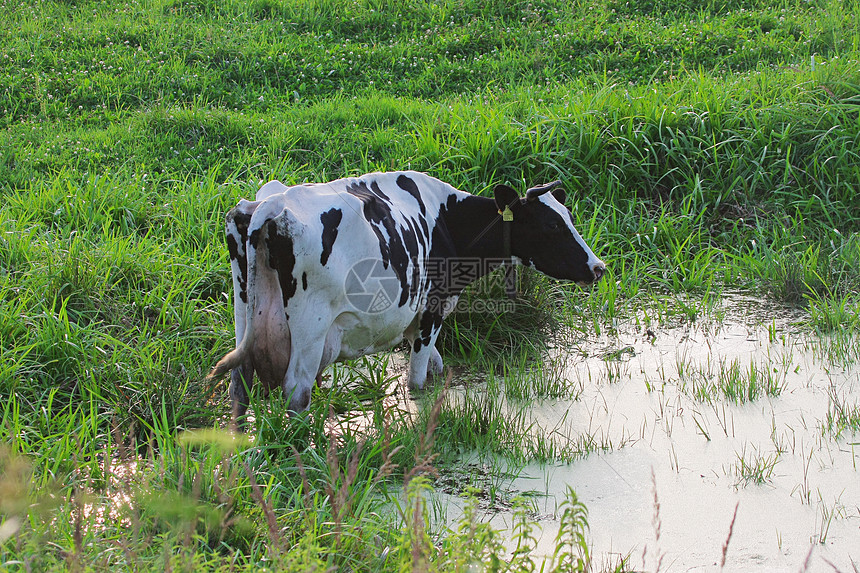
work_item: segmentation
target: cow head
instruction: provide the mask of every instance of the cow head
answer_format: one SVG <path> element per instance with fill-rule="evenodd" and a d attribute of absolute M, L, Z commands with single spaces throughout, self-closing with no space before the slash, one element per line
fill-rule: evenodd
<path fill-rule="evenodd" d="M 524 265 L 530 266 L 553 278 L 574 281 L 583 286 L 599 281 L 605 272 L 605 265 L 591 250 L 574 227 L 572 213 L 564 204 L 566 197 L 564 191 L 559 188 L 561 182 L 557 181 L 529 189 L 524 198 L 508 185 L 497 185 L 494 190 L 495 202 L 501 213 L 508 206 L 513 214 L 511 237 L 511 254 L 519 258 Z"/>

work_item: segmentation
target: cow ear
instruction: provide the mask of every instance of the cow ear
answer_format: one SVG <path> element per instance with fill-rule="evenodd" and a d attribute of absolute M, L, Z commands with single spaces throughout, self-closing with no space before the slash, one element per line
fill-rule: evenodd
<path fill-rule="evenodd" d="M 561 204 L 566 206 L 567 194 L 565 190 L 561 188 L 554 188 L 551 192 L 555 199 L 559 201 Z"/>
<path fill-rule="evenodd" d="M 511 187 L 503 184 L 499 184 L 494 189 L 494 197 L 497 208 L 501 211 L 507 207 L 516 208 L 520 203 L 520 195 Z"/>

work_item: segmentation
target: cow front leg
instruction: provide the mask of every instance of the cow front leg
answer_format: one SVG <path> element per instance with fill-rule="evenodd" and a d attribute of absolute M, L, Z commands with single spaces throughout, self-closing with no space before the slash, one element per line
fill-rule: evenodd
<path fill-rule="evenodd" d="M 431 355 L 428 364 L 427 375 L 431 377 L 441 374 L 443 370 L 443 363 L 442 358 L 440 353 L 435 346 L 435 342 L 431 350 Z"/>
<path fill-rule="evenodd" d="M 441 314 L 425 311 L 421 318 L 418 332 L 411 344 L 411 352 L 407 377 L 407 385 L 410 390 L 419 390 L 423 388 L 428 375 L 442 373 L 442 358 L 435 346 L 441 328 L 442 318 Z"/>
<path fill-rule="evenodd" d="M 232 419 L 232 426 L 235 431 L 244 433 L 247 423 L 245 416 L 249 406 L 249 395 L 253 381 L 253 377 L 254 373 L 250 363 L 246 362 L 231 371 L 231 379 L 228 392 L 231 399 Z"/>
<path fill-rule="evenodd" d="M 410 390 L 419 390 L 423 388 L 427 378 L 442 371 L 442 361 L 441 356 L 434 346 L 438 332 L 436 332 L 429 344 L 425 345 L 420 338 L 413 343 L 409 363 L 409 367 L 407 377 L 407 385 Z"/>

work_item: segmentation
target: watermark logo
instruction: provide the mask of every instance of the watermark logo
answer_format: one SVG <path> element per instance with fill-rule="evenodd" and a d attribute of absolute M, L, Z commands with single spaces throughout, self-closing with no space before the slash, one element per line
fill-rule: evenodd
<path fill-rule="evenodd" d="M 446 285 L 447 292 L 458 293 L 482 277 L 489 279 L 478 282 L 465 299 L 454 296 L 426 298 L 429 293 L 424 293 L 409 302 L 410 308 L 415 311 L 426 309 L 446 316 L 452 312 L 490 313 L 495 314 L 513 311 L 516 303 L 506 298 L 497 298 L 504 290 L 504 272 L 496 272 L 503 263 L 509 263 L 509 259 L 437 259 L 429 258 L 420 263 L 416 260 L 411 261 L 412 279 L 426 285 Z M 359 261 L 350 268 L 345 278 L 344 287 L 347 299 L 355 309 L 368 314 L 381 313 L 398 303 L 403 282 L 391 265 L 386 266 L 381 259 L 367 258 Z M 510 267 L 505 267 L 505 272 L 510 272 Z"/>
<path fill-rule="evenodd" d="M 358 310 L 372 314 L 384 312 L 393 304 L 399 295 L 400 281 L 391 266 L 386 267 L 380 259 L 367 258 L 358 262 L 349 269 L 345 281 L 345 293 L 348 301 Z"/>

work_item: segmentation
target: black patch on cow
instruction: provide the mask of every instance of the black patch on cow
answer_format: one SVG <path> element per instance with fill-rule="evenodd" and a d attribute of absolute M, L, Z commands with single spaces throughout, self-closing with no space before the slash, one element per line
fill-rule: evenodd
<path fill-rule="evenodd" d="M 279 234 L 275 220 L 267 221 L 268 230 L 267 245 L 270 267 L 276 270 L 282 293 L 283 304 L 286 309 L 289 300 L 296 294 L 297 281 L 293 274 L 296 261 L 292 238 L 285 234 Z"/>
<path fill-rule="evenodd" d="M 421 279 L 424 268 L 423 261 L 420 260 L 422 253 L 427 253 L 427 238 L 420 232 L 418 223 L 413 218 L 408 218 L 406 221 L 409 228 L 407 233 L 404 234 L 404 240 L 409 256 L 413 263 L 412 272 L 409 284 L 409 294 L 410 300 L 414 300 L 418 297 L 419 293 L 424 291 Z"/>
<path fill-rule="evenodd" d="M 240 269 L 239 278 L 239 291 L 238 295 L 243 302 L 247 303 L 247 251 L 243 247 L 240 252 L 240 245 L 245 246 L 248 240 L 248 227 L 251 219 L 251 215 L 242 211 L 237 208 L 233 208 L 226 216 L 226 220 L 228 227 L 231 222 L 235 224 L 237 232 L 239 236 L 238 240 L 228 231 L 226 235 L 226 242 L 231 260 L 236 260 Z"/>
<path fill-rule="evenodd" d="M 453 195 L 440 208 L 439 216 L 435 222 L 429 242 L 430 247 L 428 259 L 433 262 L 433 271 L 428 270 L 421 282 L 421 292 L 427 292 L 427 303 L 421 314 L 417 334 L 412 344 L 412 351 L 419 352 L 422 348 L 430 346 L 443 321 L 445 301 L 449 299 L 451 295 L 458 294 L 471 280 L 461 285 L 456 283 L 450 272 L 452 267 L 450 263 L 458 257 L 458 250 L 448 224 L 461 225 L 461 230 L 474 228 L 475 220 L 469 220 L 469 215 L 475 216 L 475 207 L 483 210 L 493 207 L 480 198 L 477 204 L 469 203 L 464 211 L 463 205 L 457 203 L 457 197 Z"/>
<path fill-rule="evenodd" d="M 249 235 L 249 245 L 255 249 L 259 246 L 260 233 L 260 229 L 256 229 Z"/>
<path fill-rule="evenodd" d="M 302 289 L 306 291 L 308 286 L 307 277 L 307 273 L 303 271 L 302 276 Z"/>
<path fill-rule="evenodd" d="M 320 220 L 323 225 L 322 240 L 322 252 L 320 258 L 320 264 L 325 266 L 331 253 L 333 246 L 338 234 L 338 227 L 342 219 L 343 214 L 341 209 L 333 208 L 328 211 L 320 215 Z"/>
<path fill-rule="evenodd" d="M 392 268 L 399 280 L 401 289 L 397 306 L 404 306 L 417 292 L 418 282 L 407 274 L 410 261 L 418 261 L 420 253 L 414 224 L 407 227 L 398 227 L 392 212 L 392 202 L 375 181 L 368 187 L 364 181 L 359 181 L 347 187 L 346 191 L 360 200 L 363 206 L 363 216 L 371 226 L 378 240 L 381 259 L 385 268 Z"/>
<path fill-rule="evenodd" d="M 384 235 L 381 229 L 388 231 L 389 237 L 396 235 L 394 231 L 394 224 L 391 214 L 390 200 L 380 190 L 377 194 L 378 185 L 373 184 L 374 189 L 369 188 L 364 181 L 359 182 L 346 188 L 347 192 L 356 197 L 362 202 L 364 218 L 369 222 L 379 242 L 380 254 L 384 265 L 387 269 L 391 260 L 389 242 Z"/>
<path fill-rule="evenodd" d="M 420 209 L 422 215 L 426 215 L 426 208 L 416 183 L 412 179 L 402 173 L 396 180 L 397 185 L 402 189 L 407 192 L 418 202 Z"/>
<path fill-rule="evenodd" d="M 247 286 L 247 258 L 244 254 L 240 254 L 238 248 L 238 244 L 234 236 L 228 233 L 226 236 L 226 241 L 231 260 L 237 261 L 239 266 L 239 275 L 238 279 L 239 287 L 239 293 L 237 293 L 243 302 L 247 303 L 247 294 L 246 290 Z"/>
<path fill-rule="evenodd" d="M 231 260 L 238 260 L 241 256 L 238 250 L 238 243 L 233 235 L 228 232 L 226 235 L 226 242 L 228 250 Z"/>

